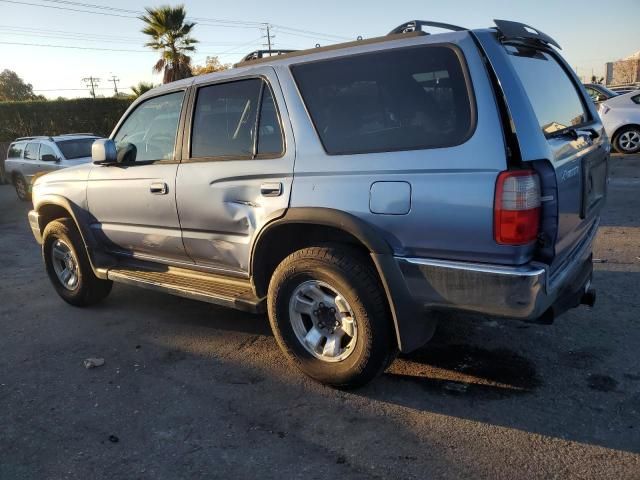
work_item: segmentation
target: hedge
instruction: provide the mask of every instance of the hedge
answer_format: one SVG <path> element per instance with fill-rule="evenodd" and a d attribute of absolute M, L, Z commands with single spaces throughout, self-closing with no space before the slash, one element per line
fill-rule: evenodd
<path fill-rule="evenodd" d="M 119 119 L 131 103 L 133 99 L 125 98 L 86 98 L 80 99 L 53 101 L 0 102 L 0 142 L 13 140 L 18 137 L 37 135 L 53 135 L 77 132 L 89 132 L 104 136 L 109 135 Z"/>

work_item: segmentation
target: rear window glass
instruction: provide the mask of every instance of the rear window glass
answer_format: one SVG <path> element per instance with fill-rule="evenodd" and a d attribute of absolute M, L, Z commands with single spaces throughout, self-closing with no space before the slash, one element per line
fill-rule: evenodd
<path fill-rule="evenodd" d="M 546 52 L 520 47 L 506 46 L 509 57 L 526 92 L 537 117 L 540 127 L 546 135 L 570 127 L 579 125 L 588 122 L 588 117 L 577 89 L 573 82 L 555 58 Z"/>
<path fill-rule="evenodd" d="M 464 142 L 470 135 L 473 125 L 472 106 L 463 67 L 455 50 L 445 46 L 420 46 L 351 56 L 296 65 L 292 67 L 292 72 L 325 150 L 330 154 L 343 154 L 406 150 L 452 146 Z"/>
<path fill-rule="evenodd" d="M 55 142 L 66 159 L 74 159 L 86 157 L 91 157 L 91 153 L 92 145 L 96 138 L 85 138 L 87 139 L 67 140 Z"/>
<path fill-rule="evenodd" d="M 19 144 L 11 144 L 8 151 L 7 156 L 7 158 L 22 158 L 22 155 L 24 150 L 25 144 L 21 143 Z"/>

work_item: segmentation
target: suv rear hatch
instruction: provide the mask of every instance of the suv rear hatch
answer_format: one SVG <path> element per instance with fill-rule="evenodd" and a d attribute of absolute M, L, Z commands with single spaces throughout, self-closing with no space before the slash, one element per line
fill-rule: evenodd
<path fill-rule="evenodd" d="M 474 35 L 489 61 L 488 67 L 496 78 L 497 97 L 502 101 L 511 132 L 507 132 L 514 164 L 533 168 L 540 175 L 542 194 L 542 218 L 538 255 L 540 259 L 551 265 L 552 272 L 561 269 L 564 264 L 571 261 L 572 254 L 595 230 L 606 193 L 607 163 L 610 148 L 602 124 L 593 104 L 589 101 L 578 80 L 564 60 L 550 45 L 556 43 L 542 33 L 521 24 L 514 24 L 524 28 L 514 36 L 505 35 L 501 30 L 474 31 Z M 499 27 L 504 23 L 512 23 L 496 21 Z"/>

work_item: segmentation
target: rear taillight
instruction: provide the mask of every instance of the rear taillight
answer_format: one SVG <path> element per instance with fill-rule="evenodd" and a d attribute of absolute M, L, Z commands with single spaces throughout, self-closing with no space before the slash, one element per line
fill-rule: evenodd
<path fill-rule="evenodd" d="M 528 170 L 520 170 L 518 171 L 507 171 L 500 173 L 497 180 L 494 207 L 494 237 L 497 243 L 512 245 L 522 245 L 533 241 L 537 238 L 540 221 L 540 211 L 541 199 L 539 177 L 535 172 Z"/>

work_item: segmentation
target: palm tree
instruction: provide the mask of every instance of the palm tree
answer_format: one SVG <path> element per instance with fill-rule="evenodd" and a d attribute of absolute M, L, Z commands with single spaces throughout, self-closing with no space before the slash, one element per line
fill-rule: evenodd
<path fill-rule="evenodd" d="M 189 35 L 196 23 L 185 23 L 186 11 L 183 5 L 175 7 L 167 6 L 161 6 L 157 8 L 145 8 L 147 13 L 139 17 L 146 25 L 142 32 L 150 36 L 152 40 L 144 45 L 161 52 L 161 57 L 153 67 L 153 71 L 157 73 L 163 72 L 163 83 L 167 83 L 192 76 L 191 67 L 191 57 L 186 53 L 195 51 L 194 45 L 198 41 Z"/>
<path fill-rule="evenodd" d="M 142 95 L 148 91 L 154 88 L 156 86 L 153 83 L 141 81 L 137 85 L 133 86 L 131 86 L 131 89 L 133 93 L 133 97 L 136 98 Z"/>

